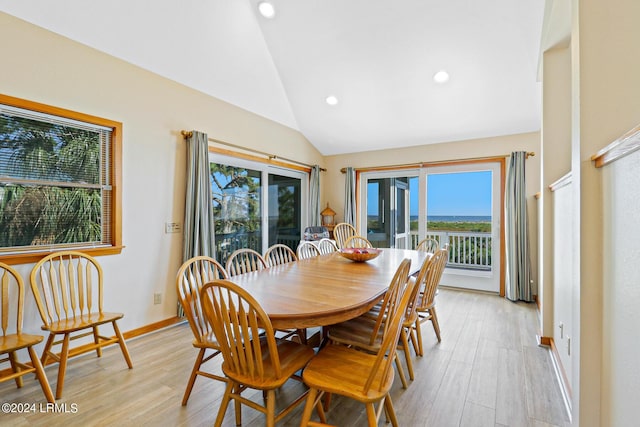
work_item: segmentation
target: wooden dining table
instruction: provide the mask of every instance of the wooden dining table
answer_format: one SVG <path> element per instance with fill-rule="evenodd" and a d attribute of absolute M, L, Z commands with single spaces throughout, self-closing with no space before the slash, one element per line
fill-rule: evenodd
<path fill-rule="evenodd" d="M 367 311 L 382 299 L 400 263 L 407 257 L 411 260 L 410 274 L 417 273 L 428 253 L 419 251 L 398 249 L 383 249 L 377 258 L 364 262 L 354 262 L 343 257 L 337 252 L 288 263 L 253 272 L 233 276 L 230 280 L 247 290 L 258 302 L 268 315 L 275 329 L 300 329 L 331 325 L 359 316 Z"/>

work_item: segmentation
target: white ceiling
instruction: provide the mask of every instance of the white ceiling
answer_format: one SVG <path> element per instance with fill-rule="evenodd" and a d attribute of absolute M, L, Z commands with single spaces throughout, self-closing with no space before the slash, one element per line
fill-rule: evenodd
<path fill-rule="evenodd" d="M 271 0 L 277 11 L 270 21 L 257 14 L 257 0 L 29 0 L 1 0 L 0 10 L 8 13 L 302 132 L 325 155 L 469 139 L 536 131 L 540 129 L 540 85 L 536 79 L 544 6 L 543 0 Z M 445 85 L 437 85 L 431 77 L 441 69 L 447 70 L 452 78 Z M 339 103 L 332 107 L 324 103 L 328 94 L 338 96 Z"/>

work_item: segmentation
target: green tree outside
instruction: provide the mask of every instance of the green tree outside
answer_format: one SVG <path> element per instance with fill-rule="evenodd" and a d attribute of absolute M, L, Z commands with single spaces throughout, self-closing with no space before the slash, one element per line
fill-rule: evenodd
<path fill-rule="evenodd" d="M 0 247 L 11 247 L 98 242 L 102 241 L 102 196 L 100 188 L 100 168 L 101 144 L 99 132 L 3 114 L 0 117 L 0 176 L 4 177 L 0 181 Z M 65 185 L 48 184 L 47 181 L 58 182 Z M 73 184 L 89 185 L 82 188 Z"/>

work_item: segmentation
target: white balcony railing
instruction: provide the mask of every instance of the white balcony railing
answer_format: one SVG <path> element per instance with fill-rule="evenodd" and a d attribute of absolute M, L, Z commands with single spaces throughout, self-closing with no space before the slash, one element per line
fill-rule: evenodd
<path fill-rule="evenodd" d="M 445 243 L 449 243 L 449 258 L 447 267 L 481 270 L 490 270 L 492 266 L 492 238 L 491 233 L 473 232 L 467 232 L 429 231 L 426 237 L 433 238 L 439 241 L 441 248 Z M 418 241 L 418 232 L 411 232 L 411 247 L 416 248 Z"/>

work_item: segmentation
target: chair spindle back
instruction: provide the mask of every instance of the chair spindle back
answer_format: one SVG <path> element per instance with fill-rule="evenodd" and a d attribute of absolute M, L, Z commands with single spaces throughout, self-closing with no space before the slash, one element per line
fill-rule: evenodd
<path fill-rule="evenodd" d="M 226 263 L 226 271 L 229 277 L 260 270 L 268 267 L 267 263 L 260 253 L 252 249 L 246 248 L 242 249 L 239 249 L 233 252 L 229 257 Z"/>
<path fill-rule="evenodd" d="M 333 232 L 335 241 L 337 245 L 340 249 L 344 247 L 344 242 L 350 237 L 357 235 L 357 231 L 351 224 L 347 223 L 338 223 L 334 228 Z"/>
<path fill-rule="evenodd" d="M 318 243 L 317 247 L 318 247 L 319 251 L 321 254 L 325 254 L 332 253 L 338 251 L 338 248 L 335 243 L 331 240 L 326 238 L 322 238 Z"/>
<path fill-rule="evenodd" d="M 225 361 L 225 368 L 238 375 L 246 376 L 255 380 L 260 380 L 264 378 L 266 369 L 264 364 L 265 356 L 261 340 L 265 340 L 267 344 L 268 358 L 273 367 L 276 376 L 282 376 L 280 362 L 273 329 L 269 318 L 256 300 L 246 291 L 232 282 L 225 280 L 215 280 L 204 285 L 201 292 L 201 299 L 205 315 L 212 327 Z"/>
<path fill-rule="evenodd" d="M 311 258 L 317 256 L 321 254 L 317 246 L 313 243 L 309 241 L 304 241 L 298 246 L 297 251 L 297 256 L 299 260 Z"/>
<path fill-rule="evenodd" d="M 283 244 L 275 244 L 270 247 L 265 254 L 264 258 L 267 263 L 267 265 L 271 267 L 295 261 L 298 259 L 295 253 L 292 249 L 287 246 Z"/>
<path fill-rule="evenodd" d="M 428 268 L 425 269 L 424 274 L 421 270 L 417 279 L 416 280 L 421 289 L 422 295 L 421 302 L 421 306 L 416 308 L 419 310 L 422 309 L 424 310 L 430 308 L 433 304 L 438 286 L 440 281 L 448 259 L 448 249 L 438 249 L 430 259 Z"/>
<path fill-rule="evenodd" d="M 205 283 L 219 279 L 226 279 L 228 276 L 223 266 L 214 259 L 206 256 L 196 256 L 184 262 L 178 271 L 176 279 L 177 292 L 179 301 L 188 320 L 194 336 L 198 341 L 202 342 L 204 338 L 212 332 L 211 328 L 202 310 L 202 306 L 200 302 L 200 292 Z"/>
<path fill-rule="evenodd" d="M 20 334 L 22 329 L 24 300 L 25 294 L 23 279 L 17 271 L 7 264 L 0 263 L 0 326 L 2 330 L 2 336 L 5 337 L 11 334 Z M 11 300 L 16 300 L 15 303 Z"/>
<path fill-rule="evenodd" d="M 387 313 L 388 318 L 386 322 L 387 326 L 383 338 L 382 343 L 376 357 L 376 360 L 364 386 L 364 393 L 368 392 L 373 384 L 377 383 L 382 386 L 383 381 L 374 381 L 378 378 L 386 378 L 392 368 L 393 369 L 392 365 L 395 358 L 395 354 L 397 347 L 406 310 L 411 298 L 414 294 L 413 291 L 417 284 L 413 281 L 407 281 L 408 276 L 404 272 L 408 274 L 409 266 L 408 262 L 406 267 L 403 271 L 402 275 L 405 279 L 396 296 L 394 304 Z M 403 268 L 402 264 L 399 269 Z"/>
<path fill-rule="evenodd" d="M 78 317 L 94 312 L 103 313 L 103 275 L 102 268 L 93 257 L 77 251 L 61 251 L 49 255 L 40 260 L 31 271 L 30 279 L 31 285 L 42 320 L 45 325 L 64 319 Z"/>
<path fill-rule="evenodd" d="M 411 259 L 404 259 L 396 271 L 390 283 L 389 288 L 384 297 L 380 307 L 376 321 L 371 334 L 369 345 L 373 346 L 378 338 L 381 331 L 383 336 L 386 336 L 390 325 L 389 321 L 393 313 L 397 308 L 403 291 L 408 280 L 408 275 L 411 263 Z"/>

